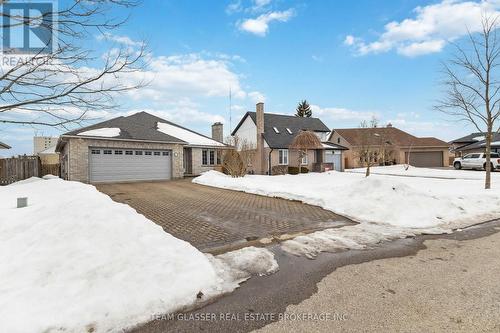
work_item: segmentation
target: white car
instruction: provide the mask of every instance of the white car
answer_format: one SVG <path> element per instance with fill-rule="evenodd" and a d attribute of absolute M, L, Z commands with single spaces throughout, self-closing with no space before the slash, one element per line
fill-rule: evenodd
<path fill-rule="evenodd" d="M 455 158 L 453 165 L 456 170 L 462 169 L 486 169 L 486 153 L 471 153 L 459 158 Z M 500 169 L 500 154 L 491 152 L 491 170 Z"/>

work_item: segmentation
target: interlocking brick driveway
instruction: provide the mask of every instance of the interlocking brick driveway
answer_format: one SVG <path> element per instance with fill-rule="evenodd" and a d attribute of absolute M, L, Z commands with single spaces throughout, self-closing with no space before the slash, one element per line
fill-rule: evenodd
<path fill-rule="evenodd" d="M 201 250 L 207 250 L 259 238 L 342 226 L 353 223 L 345 218 L 318 207 L 304 204 L 299 202 L 267 197 L 194 184 L 188 179 L 164 182 L 149 182 L 114 184 L 101 184 L 96 186 L 100 191 L 107 194 L 115 201 L 125 203 L 136 209 L 140 213 L 161 226 L 167 232 L 179 238 L 189 242 Z"/>

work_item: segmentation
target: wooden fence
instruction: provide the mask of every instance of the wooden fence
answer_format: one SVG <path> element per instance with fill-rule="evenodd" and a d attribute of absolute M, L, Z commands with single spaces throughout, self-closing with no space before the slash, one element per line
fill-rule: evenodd
<path fill-rule="evenodd" d="M 17 181 L 26 179 L 32 177 L 41 177 L 47 174 L 51 174 L 59 176 L 59 164 L 42 164 L 38 156 L 21 156 L 17 157 L 0 159 L 0 185 L 7 185 Z"/>

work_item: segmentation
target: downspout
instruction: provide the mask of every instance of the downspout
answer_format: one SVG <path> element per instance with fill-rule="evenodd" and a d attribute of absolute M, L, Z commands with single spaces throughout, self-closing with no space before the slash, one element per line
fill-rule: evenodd
<path fill-rule="evenodd" d="M 272 175 L 272 166 L 271 155 L 273 151 L 272 147 L 269 153 L 268 160 L 268 175 Z"/>

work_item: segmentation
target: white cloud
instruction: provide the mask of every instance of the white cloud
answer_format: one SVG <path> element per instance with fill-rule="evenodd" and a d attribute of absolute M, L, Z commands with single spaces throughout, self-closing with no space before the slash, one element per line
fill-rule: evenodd
<path fill-rule="evenodd" d="M 253 91 L 253 92 L 248 93 L 249 98 L 255 103 L 264 102 L 265 102 L 265 96 L 261 93 L 257 91 Z"/>
<path fill-rule="evenodd" d="M 128 75 L 128 79 L 137 81 L 144 80 L 151 83 L 138 93 L 134 91 L 130 92 L 130 96 L 135 100 L 144 100 L 144 99 L 157 101 L 168 100 L 173 97 L 186 96 L 192 94 L 200 95 L 206 97 L 227 97 L 231 88 L 234 98 L 245 98 L 247 94 L 241 87 L 240 76 L 232 70 L 231 63 L 227 60 L 219 58 L 206 58 L 199 54 L 191 54 L 151 57 L 149 60 L 149 66 L 146 70 Z"/>
<path fill-rule="evenodd" d="M 104 32 L 103 34 L 97 36 L 96 39 L 99 40 L 105 40 L 114 42 L 132 47 L 136 47 L 140 46 L 144 43 L 143 42 L 137 41 L 132 40 L 129 36 L 124 36 L 114 35 L 108 32 Z"/>
<path fill-rule="evenodd" d="M 279 11 L 269 12 L 261 15 L 254 19 L 247 19 L 242 22 L 239 26 L 240 29 L 256 35 L 262 37 L 266 35 L 269 29 L 269 24 L 274 21 L 281 22 L 286 22 L 290 19 L 295 15 L 295 11 L 293 9 L 289 9 L 285 11 Z"/>
<path fill-rule="evenodd" d="M 443 49 L 447 42 L 461 37 L 467 34 L 467 29 L 474 33 L 481 29 L 481 15 L 500 15 L 500 0 L 484 0 L 479 2 L 469 1 L 444 0 L 440 3 L 414 8 L 415 18 L 407 18 L 399 22 L 393 21 L 385 25 L 384 31 L 376 41 L 366 42 L 360 38 L 349 35 L 345 37 L 344 44 L 354 47 L 357 54 L 361 55 L 386 52 L 396 49 L 399 54 L 406 56 L 416 56 L 439 52 Z"/>
<path fill-rule="evenodd" d="M 356 127 L 358 123 L 364 120 L 368 120 L 374 116 L 377 116 L 377 113 L 369 111 L 356 111 L 349 109 L 345 108 L 333 107 L 329 107 L 323 108 L 317 105 L 311 105 L 311 109 L 313 113 L 313 116 L 321 118 L 328 118 L 334 121 L 343 121 L 341 122 L 352 121 Z"/>
<path fill-rule="evenodd" d="M 355 41 L 355 37 L 351 35 L 348 35 L 345 37 L 344 44 L 349 46 L 353 45 Z"/>
<path fill-rule="evenodd" d="M 231 2 L 226 8 L 226 14 L 231 15 L 231 14 L 239 12 L 243 10 L 243 8 L 241 0 L 236 0 L 238 1 Z"/>

